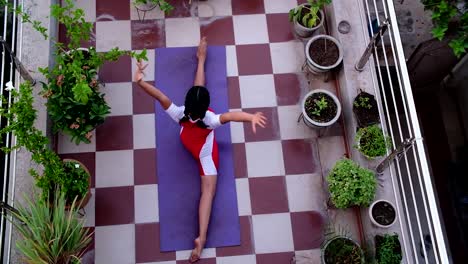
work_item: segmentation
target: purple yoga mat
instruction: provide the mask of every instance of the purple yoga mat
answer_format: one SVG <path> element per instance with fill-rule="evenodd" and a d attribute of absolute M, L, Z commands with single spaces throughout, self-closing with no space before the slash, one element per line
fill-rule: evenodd
<path fill-rule="evenodd" d="M 193 158 L 183 146 L 179 138 L 180 126 L 171 119 L 163 110 L 156 101 L 156 135 L 157 167 L 159 202 L 160 236 L 160 251 L 184 250 L 193 248 L 193 241 L 198 235 L 198 206 L 200 195 L 200 180 L 198 166 Z M 230 130 L 229 123 L 215 130 L 215 135 L 219 148 L 219 164 L 217 190 L 213 205 L 207 240 L 206 247 L 213 247 L 232 246 L 240 244 L 240 229 L 234 173 Z M 196 48 L 161 48 L 156 50 L 155 84 L 177 105 L 183 105 L 186 92 L 193 84 L 197 63 Z M 210 92 L 211 100 L 211 108 L 217 113 L 228 112 L 228 98 L 225 47 L 209 47 L 205 66 L 206 74 L 206 86 Z"/>

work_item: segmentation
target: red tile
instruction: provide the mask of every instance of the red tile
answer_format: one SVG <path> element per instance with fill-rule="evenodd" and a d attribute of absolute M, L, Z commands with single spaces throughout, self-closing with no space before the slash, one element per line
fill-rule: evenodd
<path fill-rule="evenodd" d="M 325 222 L 323 217 L 320 213 L 315 211 L 309 212 L 299 212 L 291 213 L 291 219 L 293 235 L 294 247 L 296 251 L 301 250 L 308 250 L 312 249 L 319 248 L 324 239 L 324 226 Z"/>
<path fill-rule="evenodd" d="M 311 173 L 315 172 L 315 161 L 312 149 L 311 143 L 305 140 L 300 139 L 296 140 L 282 140 L 282 146 L 284 159 L 285 169 L 287 175 L 292 174 L 300 174 Z"/>
<path fill-rule="evenodd" d="M 176 259 L 175 252 L 160 252 L 160 241 L 159 236 L 160 228 L 159 223 L 151 223 L 147 224 L 139 224 L 135 225 L 135 246 L 136 262 L 139 263 L 147 262 L 166 261 L 172 261 Z"/>
<path fill-rule="evenodd" d="M 247 167 L 246 154 L 245 143 L 234 143 L 232 144 L 233 148 L 234 164 L 235 164 L 234 169 L 235 177 L 238 178 L 245 178 L 248 176 L 247 173 Z"/>
<path fill-rule="evenodd" d="M 157 169 L 156 156 L 156 149 L 139 149 L 134 151 L 134 179 L 135 185 L 153 184 L 157 184 L 157 172 L 156 167 Z"/>
<path fill-rule="evenodd" d="M 216 264 L 216 258 L 212 258 L 204 259 L 203 258 L 201 259 L 197 262 L 195 263 L 200 264 Z M 180 260 L 175 263 L 177 264 L 187 264 L 191 263 L 187 260 Z"/>
<path fill-rule="evenodd" d="M 260 254 L 256 255 L 257 264 L 284 264 L 293 263 L 292 259 L 294 256 L 294 252 L 283 252 L 281 253 Z"/>
<path fill-rule="evenodd" d="M 266 14 L 269 37 L 270 42 L 285 42 L 296 39 L 295 38 L 292 31 L 292 25 L 289 19 L 289 15 L 286 13 L 282 13 L 278 14 Z"/>
<path fill-rule="evenodd" d="M 93 23 L 92 30 L 88 41 L 81 40 L 81 47 L 87 48 L 96 46 L 96 37 L 95 39 L 96 34 L 96 30 L 95 23 Z M 67 31 L 64 25 L 60 23 L 59 28 L 59 40 L 60 42 L 65 44 L 68 45 L 69 41 L 69 40 L 66 35 Z"/>
<path fill-rule="evenodd" d="M 251 127 L 251 123 L 244 123 L 243 126 L 244 126 L 245 142 L 263 141 L 280 140 L 280 134 L 278 114 L 277 107 L 268 107 L 266 108 L 255 108 L 243 109 L 245 112 L 253 114 L 257 112 L 262 112 L 267 119 L 267 124 L 265 128 L 262 128 L 257 126 L 256 133 L 254 133 Z"/>
<path fill-rule="evenodd" d="M 99 151 L 122 150 L 129 149 L 133 149 L 133 123 L 132 116 L 112 116 L 106 118 L 105 123 L 97 127 L 96 132 L 96 150 Z"/>
<path fill-rule="evenodd" d="M 174 8 L 172 11 L 165 15 L 166 18 L 191 17 L 191 9 L 194 1 L 192 1 L 192 5 L 188 3 L 190 2 L 189 1 L 173 0 L 166 0 L 167 2 L 171 4 Z M 195 5 L 192 12 L 195 14 L 195 11 L 197 11 L 197 7 Z"/>
<path fill-rule="evenodd" d="M 165 47 L 165 31 L 164 20 L 144 20 L 146 21 L 133 20 L 131 23 L 132 45 L 132 50 L 152 49 L 161 47 Z"/>
<path fill-rule="evenodd" d="M 277 102 L 279 106 L 290 105 L 296 105 L 300 101 L 301 95 L 301 89 L 299 80 L 297 74 L 288 73 L 286 74 L 275 74 L 274 77 L 275 87 L 277 98 Z"/>
<path fill-rule="evenodd" d="M 124 187 L 98 188 L 95 189 L 95 220 L 96 226 L 115 225 L 127 224 L 134 223 L 134 186 L 126 186 Z"/>
<path fill-rule="evenodd" d="M 130 20 L 130 4 L 128 0 L 100 0 L 96 2 L 96 21 L 104 21 L 125 20 Z"/>
<path fill-rule="evenodd" d="M 91 152 L 87 153 L 76 153 L 64 154 L 60 154 L 61 159 L 74 159 L 79 161 L 84 164 L 89 171 L 90 172 L 91 180 L 91 184 L 90 188 L 94 188 L 95 186 L 95 152 Z"/>
<path fill-rule="evenodd" d="M 252 210 L 252 214 L 267 214 L 289 212 L 288 200 L 287 195 L 286 185 L 284 176 L 276 176 L 273 177 L 249 178 L 249 184 Z"/>
<path fill-rule="evenodd" d="M 252 224 L 251 216 L 240 216 L 241 240 L 241 245 L 239 246 L 226 247 L 216 248 L 216 256 L 219 257 L 229 256 L 248 255 L 254 253 L 253 243 Z"/>
<path fill-rule="evenodd" d="M 255 14 L 261 14 L 265 13 L 264 5 L 264 1 L 262 0 L 247 0 L 249 1 L 243 0 L 232 0 L 232 9 L 233 15 Z"/>
<path fill-rule="evenodd" d="M 240 45 L 236 46 L 239 75 L 250 75 L 269 74 L 273 74 L 272 65 L 269 44 L 254 44 L 252 45 Z"/>
<path fill-rule="evenodd" d="M 137 83 L 132 83 L 132 91 L 133 109 L 133 113 L 134 115 L 139 114 L 150 114 L 155 113 L 155 99 L 151 96 L 146 93 Z M 149 83 L 153 85 L 154 85 L 154 82 L 147 82 Z"/>
<path fill-rule="evenodd" d="M 132 82 L 132 77 L 131 56 L 125 55 L 121 57 L 116 61 L 112 62 L 107 62 L 100 68 L 99 75 L 100 80 L 106 83 L 109 82 Z"/>
<path fill-rule="evenodd" d="M 239 83 L 239 77 L 228 77 L 228 83 L 229 103 L 229 108 L 232 109 L 237 109 L 241 108 L 240 86 Z"/>
<path fill-rule="evenodd" d="M 209 41 L 210 45 L 234 45 L 235 43 L 234 36 L 234 32 L 233 21 L 232 17 L 212 17 L 208 18 L 200 18 L 200 22 L 201 28 L 200 28 L 202 36 L 206 36 L 208 41 Z"/>

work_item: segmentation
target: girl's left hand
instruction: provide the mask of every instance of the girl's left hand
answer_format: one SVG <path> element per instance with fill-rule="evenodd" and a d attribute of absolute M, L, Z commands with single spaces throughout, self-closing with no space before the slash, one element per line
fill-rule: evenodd
<path fill-rule="evenodd" d="M 256 125 L 258 125 L 263 128 L 265 128 L 267 119 L 263 114 L 262 112 L 258 112 L 254 114 L 251 121 L 252 127 L 253 132 L 256 133 Z"/>
<path fill-rule="evenodd" d="M 145 75 L 144 71 L 148 64 L 146 65 L 142 65 L 144 64 L 140 61 L 138 61 L 137 64 L 137 70 L 135 71 L 134 78 L 134 82 L 138 82 L 143 79 L 143 78 Z"/>

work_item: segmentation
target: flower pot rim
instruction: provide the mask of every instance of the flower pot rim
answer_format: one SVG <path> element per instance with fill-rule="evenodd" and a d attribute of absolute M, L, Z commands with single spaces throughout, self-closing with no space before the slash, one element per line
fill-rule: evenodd
<path fill-rule="evenodd" d="M 396 221 L 397 217 L 397 213 L 396 208 L 394 204 L 388 200 L 384 199 L 377 199 L 379 200 L 375 200 L 370 206 L 368 211 L 369 217 L 372 223 L 377 226 L 381 228 L 388 228 L 392 226 L 393 226 Z M 372 210 L 377 203 L 379 203 L 380 202 L 385 202 L 391 205 L 393 208 L 395 212 L 395 217 L 393 221 L 388 225 L 383 225 L 379 223 L 373 218 L 372 214 Z"/>
<path fill-rule="evenodd" d="M 309 122 L 314 125 L 318 127 L 325 127 L 330 126 L 336 122 L 339 118 L 341 114 L 341 105 L 337 97 L 332 93 L 326 90 L 322 89 L 314 89 L 306 94 L 303 99 L 302 102 L 302 113 L 304 117 Z M 322 93 L 326 94 L 331 97 L 337 106 L 337 112 L 334 118 L 326 123 L 318 122 L 310 118 L 307 114 L 305 110 L 305 103 L 308 97 L 316 93 Z"/>
<path fill-rule="evenodd" d="M 323 26 L 324 17 L 324 13 L 322 9 L 319 9 L 319 13 L 321 18 L 320 17 L 320 22 L 315 26 L 311 28 L 307 27 L 306 27 L 301 24 L 296 20 L 294 20 L 294 24 L 298 26 L 300 28 L 306 31 L 312 32 Z M 305 3 L 300 5 L 298 6 L 306 6 L 309 4 Z"/>
<path fill-rule="evenodd" d="M 308 63 L 312 64 L 315 67 L 319 69 L 326 70 L 330 70 L 336 67 L 342 62 L 343 58 L 343 50 L 341 45 L 339 41 L 335 38 L 329 35 L 321 34 L 313 37 L 309 39 L 305 47 L 305 53 Z M 338 48 L 339 54 L 339 56 L 337 60 L 333 65 L 325 66 L 320 65 L 315 62 L 310 56 L 309 50 L 312 43 L 315 41 L 324 38 L 330 40 L 336 44 Z"/>
<path fill-rule="evenodd" d="M 329 244 L 333 241 L 339 239 L 344 239 L 350 241 L 354 244 L 360 249 L 361 255 L 361 263 L 364 263 L 363 251 L 360 245 L 353 239 L 349 237 L 342 235 L 337 235 L 326 242 L 321 251 L 321 262 L 322 264 L 326 264 L 325 259 L 325 252 Z"/>

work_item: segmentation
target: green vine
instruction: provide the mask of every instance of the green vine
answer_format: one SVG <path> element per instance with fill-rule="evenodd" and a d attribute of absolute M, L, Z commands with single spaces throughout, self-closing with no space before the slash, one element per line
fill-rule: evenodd
<path fill-rule="evenodd" d="M 449 30 L 449 28 L 453 28 L 455 32 L 454 38 L 450 40 L 449 45 L 452 49 L 454 53 L 458 58 L 465 54 L 468 47 L 468 1 L 464 0 L 422 0 L 426 10 L 430 10 L 432 13 L 432 19 L 434 26 L 432 33 L 435 38 L 442 40 L 446 37 L 446 34 Z"/>

